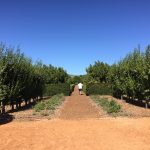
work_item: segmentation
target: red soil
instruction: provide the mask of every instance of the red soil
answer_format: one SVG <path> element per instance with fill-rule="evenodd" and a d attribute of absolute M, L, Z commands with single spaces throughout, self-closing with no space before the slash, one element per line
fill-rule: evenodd
<path fill-rule="evenodd" d="M 13 122 L 0 126 L 0 150 L 150 150 L 150 118 L 140 118 L 136 119 L 128 118 L 99 118 L 103 115 L 103 111 L 99 110 L 99 109 L 92 105 L 89 98 L 84 95 L 79 96 L 76 88 L 72 96 L 68 98 L 63 107 L 60 111 L 60 115 L 56 118 L 51 120 L 47 120 L 20 122 Z"/>

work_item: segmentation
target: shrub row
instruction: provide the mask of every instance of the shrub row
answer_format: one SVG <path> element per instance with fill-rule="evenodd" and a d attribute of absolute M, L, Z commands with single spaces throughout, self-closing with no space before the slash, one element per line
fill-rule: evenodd
<path fill-rule="evenodd" d="M 95 62 L 95 64 L 88 67 L 86 71 L 87 71 L 87 75 L 85 79 L 86 84 L 87 83 L 107 83 L 111 84 L 113 92 L 113 96 L 118 97 L 116 98 L 121 98 L 124 96 L 128 98 L 129 100 L 132 99 L 132 100 L 136 99 L 140 101 L 145 100 L 146 102 L 146 106 L 147 108 L 150 100 L 150 45 L 148 45 L 146 49 L 141 51 L 139 45 L 139 47 L 134 49 L 134 51 L 128 54 L 122 59 L 116 63 L 112 64 L 114 65 L 109 65 L 99 61 Z M 99 92 L 98 88 L 94 88 L 92 91 L 93 94 Z M 88 92 L 89 88 L 87 91 Z"/>
<path fill-rule="evenodd" d="M 87 84 L 86 87 L 86 89 L 84 89 L 84 92 L 86 92 L 86 95 L 112 95 L 112 90 L 110 85 L 109 84 L 97 83 L 90 83 L 92 84 Z"/>
<path fill-rule="evenodd" d="M 45 87 L 44 91 L 43 96 L 51 96 L 62 93 L 66 96 L 69 96 L 71 92 L 70 87 L 70 85 L 66 83 L 60 83 L 58 84 L 47 84 Z"/>
<path fill-rule="evenodd" d="M 122 107 L 118 104 L 117 103 L 117 102 L 113 100 L 109 100 L 105 98 L 99 98 L 96 96 L 92 96 L 91 98 L 100 106 L 108 113 L 111 114 L 120 112 L 121 108 Z"/>
<path fill-rule="evenodd" d="M 35 112 L 39 112 L 43 115 L 48 115 L 56 109 L 56 107 L 58 107 L 64 100 L 64 94 L 58 94 L 56 95 L 55 95 L 52 97 L 47 101 L 42 101 L 37 103 L 33 108 L 33 109 Z"/>
<path fill-rule="evenodd" d="M 43 91 L 45 88 L 45 84 L 60 83 L 65 83 L 67 80 L 69 75 L 67 73 L 64 69 L 59 67 L 55 67 L 51 65 L 46 65 L 41 62 L 42 61 L 38 61 L 34 64 L 33 65 L 32 60 L 27 57 L 21 52 L 19 48 L 15 49 L 10 47 L 5 46 L 3 43 L 0 43 L 0 113 L 5 113 L 5 105 L 6 105 L 10 104 L 13 111 L 15 107 L 15 104 L 18 110 L 21 106 L 22 100 L 25 100 L 26 105 L 29 103 L 31 99 L 36 100 L 42 97 L 43 95 Z M 53 95 L 58 93 L 57 91 L 54 93 L 50 95 Z M 69 91 L 68 94 L 65 90 L 64 94 L 68 95 Z M 70 87 L 65 87 L 69 90 Z M 59 93 L 63 91 L 61 89 Z"/>

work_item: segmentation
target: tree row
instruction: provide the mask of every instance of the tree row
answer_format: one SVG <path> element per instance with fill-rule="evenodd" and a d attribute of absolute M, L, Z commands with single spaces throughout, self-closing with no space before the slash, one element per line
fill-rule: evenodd
<path fill-rule="evenodd" d="M 119 62 L 112 65 L 98 61 L 93 65 L 91 65 L 86 69 L 87 73 L 86 77 L 84 78 L 84 82 L 89 83 L 108 83 L 111 85 L 114 96 L 121 98 L 124 94 L 125 95 L 130 99 L 136 99 L 140 100 L 145 99 L 149 99 L 150 97 L 150 46 L 147 46 L 146 50 L 142 53 L 139 48 L 134 49 L 134 51 L 126 55 L 127 56 L 119 61 Z"/>
<path fill-rule="evenodd" d="M 59 67 L 55 67 L 51 65 L 45 65 L 40 62 L 40 61 L 33 64 L 32 60 L 24 55 L 25 54 L 21 53 L 19 48 L 15 49 L 11 47 L 7 47 L 5 44 L 1 43 L 0 46 L 0 103 L 4 113 L 5 109 L 5 107 L 3 107 L 7 104 L 11 104 L 12 110 L 14 109 L 14 105 L 15 103 L 18 108 L 21 104 L 22 100 L 24 100 L 26 104 L 32 99 L 37 99 L 38 97 L 42 97 L 44 88 L 45 88 L 45 84 L 58 83 L 65 83 L 68 78 L 68 74 L 67 73 L 64 69 Z"/>

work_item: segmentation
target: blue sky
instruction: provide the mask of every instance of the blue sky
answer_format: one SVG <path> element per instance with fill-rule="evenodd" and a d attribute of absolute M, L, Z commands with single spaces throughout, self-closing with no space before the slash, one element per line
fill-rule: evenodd
<path fill-rule="evenodd" d="M 85 69 L 91 64 L 98 60 L 111 64 L 118 61 L 140 44 L 142 51 L 150 42 L 150 0 L 0 0 L 0 41 L 12 46 L 19 46 L 26 56 L 31 57 L 35 61 L 38 59 L 42 60 L 44 64 L 50 64 L 63 67 L 68 73 L 77 75 L 86 73 Z"/>

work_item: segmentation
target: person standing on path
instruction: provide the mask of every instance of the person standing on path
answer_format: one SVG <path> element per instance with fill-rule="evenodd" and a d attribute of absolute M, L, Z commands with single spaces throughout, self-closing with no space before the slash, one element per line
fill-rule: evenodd
<path fill-rule="evenodd" d="M 81 83 L 79 83 L 78 86 L 79 91 L 79 95 L 82 95 L 83 84 Z"/>

